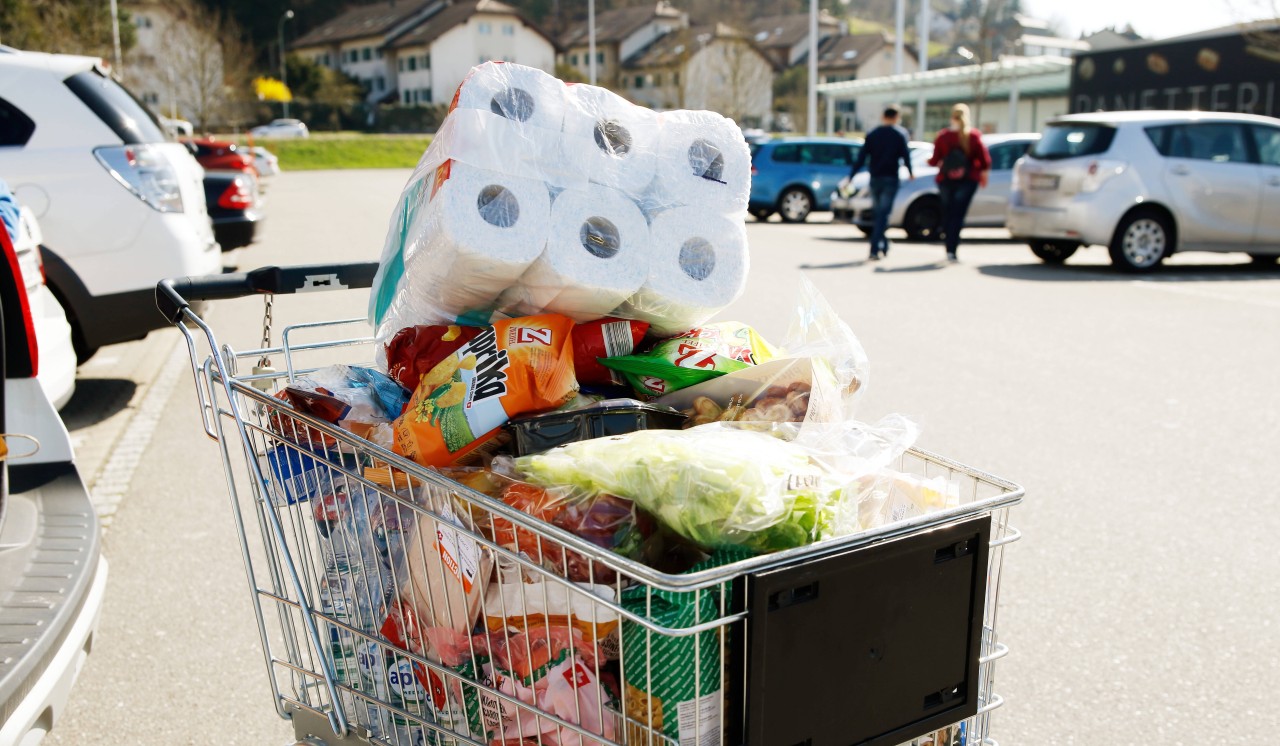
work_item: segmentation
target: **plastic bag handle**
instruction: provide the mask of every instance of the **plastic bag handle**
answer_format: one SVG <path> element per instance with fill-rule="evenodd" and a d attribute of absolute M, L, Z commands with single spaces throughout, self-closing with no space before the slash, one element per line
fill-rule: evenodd
<path fill-rule="evenodd" d="M 260 294 L 291 294 L 303 292 L 363 288 L 370 288 L 379 265 L 376 261 L 351 263 L 300 265 L 285 267 L 269 266 L 246 272 L 164 279 L 157 284 L 155 293 L 157 310 L 171 323 L 177 323 L 192 301 L 230 299 Z"/>

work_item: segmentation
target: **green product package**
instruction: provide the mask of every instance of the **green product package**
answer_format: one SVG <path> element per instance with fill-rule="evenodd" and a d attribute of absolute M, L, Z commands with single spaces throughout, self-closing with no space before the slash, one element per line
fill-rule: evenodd
<path fill-rule="evenodd" d="M 645 353 L 598 359 L 602 365 L 621 373 L 634 390 L 645 396 L 658 396 L 691 386 L 728 373 L 766 362 L 776 357 L 777 353 L 752 327 L 738 322 L 720 322 L 693 329 L 656 343 Z"/>
<path fill-rule="evenodd" d="M 724 693 L 722 687 L 723 662 L 721 657 L 723 627 L 684 637 L 672 637 L 650 631 L 640 624 L 624 619 L 621 628 L 621 651 L 626 715 L 629 720 L 649 724 L 650 728 L 682 744 L 720 743 Z M 699 591 L 673 592 L 636 586 L 623 591 L 621 598 L 624 608 L 661 626 L 674 629 L 688 628 L 720 618 L 722 596 L 725 609 L 733 609 L 731 585 L 726 583 Z M 695 572 L 725 565 L 753 556 L 749 551 L 735 548 L 717 551 L 689 572 Z M 628 743 L 647 743 L 645 730 L 628 721 Z"/>

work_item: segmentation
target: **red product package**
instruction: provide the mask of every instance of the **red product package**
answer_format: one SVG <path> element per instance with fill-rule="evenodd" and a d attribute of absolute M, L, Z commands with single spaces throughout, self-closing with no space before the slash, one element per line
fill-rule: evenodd
<path fill-rule="evenodd" d="M 597 359 L 629 355 L 633 353 L 649 328 L 648 322 L 608 318 L 579 324 L 573 329 L 572 342 L 576 377 L 580 384 L 601 386 L 620 385 L 626 383 L 620 374 L 601 365 Z"/>
<path fill-rule="evenodd" d="M 467 327 L 455 325 L 420 325 L 405 328 L 399 331 L 386 346 L 388 375 L 410 391 L 415 391 L 423 376 L 443 360 L 469 342 L 483 330 L 478 327 Z"/>

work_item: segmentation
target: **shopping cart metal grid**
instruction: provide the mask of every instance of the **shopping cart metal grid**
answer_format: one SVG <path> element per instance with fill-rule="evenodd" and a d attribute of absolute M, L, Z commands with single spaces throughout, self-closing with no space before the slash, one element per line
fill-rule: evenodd
<path fill-rule="evenodd" d="M 187 340 L 203 429 L 219 448 L 275 707 L 311 743 L 460 744 L 631 744 L 792 746 L 796 744 L 993 744 L 989 718 L 1004 701 L 994 691 L 995 662 L 1009 652 L 996 635 L 1004 548 L 1021 536 L 1008 522 L 1008 511 L 1024 496 L 1020 486 L 941 456 L 913 448 L 896 466 L 905 473 L 946 480 L 961 498 L 955 507 L 832 541 L 671 575 L 623 557 L 482 492 L 483 473 L 428 470 L 364 438 L 296 410 L 269 393 L 331 362 L 372 363 L 374 342 L 364 319 L 302 324 L 283 330 L 281 345 L 238 351 L 224 345 L 189 301 L 369 286 L 374 264 L 299 267 L 160 283 L 156 302 Z M 857 612 L 861 639 L 805 640 L 831 631 L 832 618 Z M 837 666 L 842 659 L 862 678 L 852 682 Z M 801 716 L 805 706 L 820 707 L 809 726 Z M 814 672 L 806 682 L 794 678 L 807 667 Z M 270 369 L 271 359 L 283 359 L 284 371 Z"/>

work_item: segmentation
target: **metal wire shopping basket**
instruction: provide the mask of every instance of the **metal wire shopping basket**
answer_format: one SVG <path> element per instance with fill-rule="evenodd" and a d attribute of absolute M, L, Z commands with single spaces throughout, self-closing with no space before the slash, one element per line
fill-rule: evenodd
<path fill-rule="evenodd" d="M 685 574 L 667 574 L 623 557 L 474 489 L 483 472 L 449 476 L 417 465 L 367 440 L 296 410 L 268 393 L 340 355 L 355 363 L 373 361 L 373 342 L 364 319 L 287 327 L 278 346 L 237 352 L 222 345 L 191 301 L 370 286 L 376 264 L 264 268 L 255 272 L 165 281 L 157 287 L 157 305 L 187 339 L 203 428 L 219 444 L 275 706 L 307 743 L 472 744 L 631 744 L 793 746 L 990 744 L 990 715 L 1003 701 L 993 690 L 995 662 L 1009 651 L 997 638 L 998 595 L 1004 547 L 1019 537 L 1007 516 L 1024 492 L 1012 483 L 925 451 L 911 450 L 895 465 L 905 473 L 944 478 L 962 496 L 958 506 L 843 538 L 765 556 L 712 558 Z M 285 370 L 272 370 L 269 357 L 283 358 Z M 297 342 L 299 335 L 320 336 L 322 341 Z"/>

